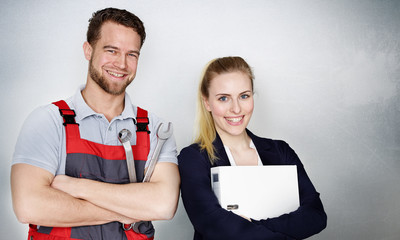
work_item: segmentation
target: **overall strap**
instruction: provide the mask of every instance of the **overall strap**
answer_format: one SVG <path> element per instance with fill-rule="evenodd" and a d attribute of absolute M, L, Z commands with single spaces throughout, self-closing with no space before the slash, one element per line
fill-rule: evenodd
<path fill-rule="evenodd" d="M 149 122 L 148 113 L 147 111 L 139 107 L 137 107 L 136 126 L 137 127 L 136 134 L 136 148 L 137 152 L 135 152 L 135 159 L 147 160 L 148 155 L 150 150 L 150 132 L 148 126 Z"/>
<path fill-rule="evenodd" d="M 57 102 L 53 102 L 59 109 L 60 114 L 63 118 L 63 124 L 66 130 L 66 138 L 67 144 L 71 140 L 75 138 L 80 138 L 79 128 L 79 124 L 76 123 L 75 118 L 76 115 L 74 110 L 70 109 L 65 101 L 62 100 Z M 71 227 L 61 228 L 52 228 L 50 234 L 61 237 L 65 239 L 70 239 L 71 231 Z M 39 233 L 37 230 L 37 226 L 30 224 L 29 227 L 30 227 L 29 234 L 30 239 L 48 239 L 50 235 L 43 233 Z"/>
<path fill-rule="evenodd" d="M 62 116 L 64 121 L 63 125 L 65 126 L 66 132 L 66 139 L 74 139 L 72 138 L 79 139 L 80 137 L 79 129 L 79 125 L 75 120 L 76 114 L 74 110 L 69 108 L 68 104 L 63 100 L 61 100 L 53 103 L 55 105 L 59 108 L 60 115 Z"/>

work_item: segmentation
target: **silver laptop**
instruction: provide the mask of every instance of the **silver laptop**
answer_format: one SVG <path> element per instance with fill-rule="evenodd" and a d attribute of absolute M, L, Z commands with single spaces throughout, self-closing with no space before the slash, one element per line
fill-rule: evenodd
<path fill-rule="evenodd" d="M 299 207 L 299 195 L 297 175 L 297 165 L 270 165 L 268 166 L 224 166 L 211 168 L 211 184 L 214 192 L 218 199 L 221 206 L 226 209 L 243 216 L 252 218 L 257 220 L 275 217 L 294 211 Z"/>

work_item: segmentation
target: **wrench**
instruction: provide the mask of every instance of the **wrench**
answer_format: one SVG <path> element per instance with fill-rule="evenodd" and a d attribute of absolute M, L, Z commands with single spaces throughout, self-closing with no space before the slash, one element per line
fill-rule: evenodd
<path fill-rule="evenodd" d="M 149 182 L 153 173 L 155 166 L 158 161 L 159 156 L 162 148 L 165 142 L 168 138 L 172 136 L 173 132 L 172 122 L 169 122 L 166 130 L 162 131 L 164 123 L 160 123 L 157 129 L 157 141 L 155 149 L 150 160 L 149 165 L 145 171 L 145 175 L 143 181 L 144 182 Z M 130 227 L 126 229 L 124 225 L 123 226 L 124 230 L 128 230 L 132 228 L 135 232 L 140 233 L 139 229 L 139 225 L 144 222 L 142 221 L 138 222 L 136 222 L 130 225 Z"/>
<path fill-rule="evenodd" d="M 118 137 L 119 141 L 121 142 L 124 148 L 126 156 L 126 159 L 129 177 L 131 183 L 137 181 L 135 167 L 134 158 L 131 145 L 130 142 L 131 136 L 132 138 L 132 133 L 127 129 L 123 129 L 119 132 Z"/>
<path fill-rule="evenodd" d="M 163 129 L 162 131 L 164 123 L 160 123 L 157 129 L 157 141 L 155 149 L 150 160 L 149 165 L 145 171 L 145 175 L 143 181 L 144 182 L 149 182 L 154 170 L 155 166 L 157 162 L 162 148 L 165 142 L 168 138 L 172 136 L 173 132 L 172 122 L 169 122 L 166 130 L 164 132 Z"/>

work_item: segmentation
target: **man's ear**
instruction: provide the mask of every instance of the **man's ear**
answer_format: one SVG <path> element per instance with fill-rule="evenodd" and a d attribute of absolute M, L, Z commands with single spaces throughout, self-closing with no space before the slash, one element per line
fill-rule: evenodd
<path fill-rule="evenodd" d="M 85 43 L 84 41 L 83 48 L 84 54 L 86 59 L 87 59 L 89 62 L 92 56 L 93 49 L 91 45 L 86 41 Z"/>

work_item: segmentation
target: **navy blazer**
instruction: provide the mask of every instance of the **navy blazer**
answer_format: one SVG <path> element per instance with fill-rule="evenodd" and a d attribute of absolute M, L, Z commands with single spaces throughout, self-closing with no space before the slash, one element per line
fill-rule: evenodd
<path fill-rule="evenodd" d="M 222 208 L 219 203 L 211 188 L 210 168 L 218 166 L 229 166 L 230 164 L 222 142 L 218 135 L 213 143 L 218 159 L 215 164 L 211 165 L 207 153 L 200 150 L 198 144 L 193 144 L 183 149 L 178 156 L 179 168 L 181 179 L 181 196 L 188 216 L 194 227 L 195 232 L 194 237 L 195 240 L 222 240 L 226 239 L 233 240 L 238 239 L 242 240 L 293 239 L 304 239 L 322 231 L 326 227 L 327 217 L 318 193 L 309 179 L 301 162 L 295 152 L 284 141 L 267 139 L 258 137 L 248 130 L 246 131 L 255 145 L 263 165 L 297 165 L 300 202 L 300 206 L 296 211 L 273 218 L 266 219 L 258 221 L 252 219 L 251 222 L 233 213 Z M 262 182 L 259 182 L 257 187 L 262 188 Z"/>

